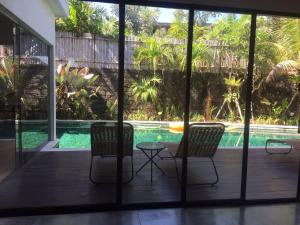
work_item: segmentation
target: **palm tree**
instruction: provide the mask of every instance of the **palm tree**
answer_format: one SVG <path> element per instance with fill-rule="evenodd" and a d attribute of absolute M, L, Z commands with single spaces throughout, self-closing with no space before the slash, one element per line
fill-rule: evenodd
<path fill-rule="evenodd" d="M 187 39 L 188 33 L 188 24 L 187 15 L 184 14 L 184 12 L 178 11 L 177 15 L 176 13 L 175 16 L 175 17 L 171 24 L 170 28 L 168 30 L 168 35 L 172 37 L 181 40 L 179 39 L 183 40 Z"/>
<path fill-rule="evenodd" d="M 171 49 L 167 44 L 164 39 L 158 39 L 153 36 L 151 37 L 146 37 L 145 40 L 142 45 L 137 48 L 135 54 L 135 62 L 138 66 L 139 67 L 144 63 L 149 63 L 152 70 L 153 76 L 156 75 L 157 69 L 160 66 L 173 61 L 173 58 Z"/>
<path fill-rule="evenodd" d="M 199 72 L 201 67 L 205 65 L 209 65 L 213 60 L 213 59 L 210 53 L 210 49 L 205 43 L 203 40 L 198 40 L 193 43 L 192 56 L 192 68 L 194 72 Z M 173 59 L 177 59 L 179 62 L 179 66 L 181 71 L 184 71 L 186 67 L 186 46 L 183 45 L 185 44 L 179 44 L 181 45 L 176 45 L 173 50 L 174 54 L 174 55 Z"/>
<path fill-rule="evenodd" d="M 279 28 L 275 32 L 278 41 L 274 44 L 278 51 L 280 55 L 281 61 L 276 64 L 269 73 L 266 79 L 267 83 L 274 81 L 280 76 L 285 75 L 289 76 L 289 79 L 295 88 L 294 94 L 289 102 L 288 106 L 283 112 L 282 116 L 285 116 L 287 112 L 292 105 L 292 104 L 299 95 L 300 97 L 300 77 L 299 79 L 300 73 L 300 19 L 294 19 L 284 18 L 279 21 Z"/>
<path fill-rule="evenodd" d="M 280 56 L 280 62 L 277 63 L 270 72 L 267 78 L 267 82 L 276 79 L 276 76 L 281 75 L 297 75 L 300 69 L 300 19 L 293 19 L 285 18 L 280 20 L 278 28 L 275 33 L 277 40 L 274 44 Z"/>

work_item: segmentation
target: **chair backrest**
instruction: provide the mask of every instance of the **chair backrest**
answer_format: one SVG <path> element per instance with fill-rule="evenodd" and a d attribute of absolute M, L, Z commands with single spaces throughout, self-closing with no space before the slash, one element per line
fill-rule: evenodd
<path fill-rule="evenodd" d="M 117 146 L 117 142 L 118 122 L 96 122 L 91 125 L 91 152 L 93 156 L 117 156 L 118 149 Z M 132 125 L 128 123 L 123 123 L 123 147 L 122 152 L 123 150 L 123 156 L 133 156 L 133 143 L 134 129 Z"/>
<path fill-rule="evenodd" d="M 213 157 L 218 147 L 220 141 L 224 132 L 225 128 L 224 124 L 220 123 L 194 123 L 189 125 L 188 151 L 188 157 Z M 175 156 L 178 157 L 182 157 L 183 155 L 183 142 L 184 138 L 182 138 Z"/>

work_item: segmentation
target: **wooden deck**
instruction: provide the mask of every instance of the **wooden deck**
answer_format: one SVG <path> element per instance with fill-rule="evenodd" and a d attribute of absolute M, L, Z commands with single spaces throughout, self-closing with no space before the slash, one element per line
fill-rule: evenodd
<path fill-rule="evenodd" d="M 90 155 L 89 151 L 63 151 L 59 152 L 40 152 L 21 169 L 7 177 L 0 185 L 0 208 L 58 206 L 103 203 L 112 203 L 115 199 L 116 184 L 95 185 L 91 184 L 88 177 Z M 299 152 L 293 151 L 288 155 L 267 155 L 263 149 L 249 150 L 247 198 L 252 199 L 296 197 Z M 164 169 L 165 175 L 154 168 L 154 179 L 151 186 L 150 179 L 150 166 L 145 167 L 130 183 L 123 185 L 124 202 L 130 203 L 143 202 L 163 202 L 180 200 L 180 186 L 176 178 L 174 162 L 168 159 L 164 160 L 157 159 L 157 163 Z M 188 186 L 187 199 L 192 200 L 228 199 L 239 198 L 240 193 L 242 150 L 226 149 L 228 150 L 218 150 L 214 158 L 220 177 L 219 183 L 213 187 L 209 186 Z M 205 159 L 189 159 L 189 182 L 204 181 L 213 179 L 213 170 L 209 161 Z M 111 181 L 115 180 L 116 162 L 112 159 L 99 159 L 96 163 L 96 170 L 95 177 L 102 180 Z M 137 170 L 146 159 L 142 152 L 136 151 L 134 155 L 134 165 Z M 127 177 L 130 170 L 129 159 L 125 159 L 124 164 L 124 172 Z M 163 151 L 162 155 L 168 153 Z"/>

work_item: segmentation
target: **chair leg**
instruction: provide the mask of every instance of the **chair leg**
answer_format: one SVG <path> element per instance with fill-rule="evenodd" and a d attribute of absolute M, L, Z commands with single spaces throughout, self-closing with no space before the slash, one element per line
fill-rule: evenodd
<path fill-rule="evenodd" d="M 92 155 L 91 160 L 89 174 L 89 178 L 91 182 L 92 183 L 96 185 L 101 184 L 115 184 L 115 182 L 99 182 L 94 180 L 92 175 L 93 161 L 93 157 Z M 130 176 L 129 180 L 121 182 L 124 183 L 128 183 L 132 181 L 134 177 L 134 169 L 133 160 L 133 156 L 131 156 L 131 178 Z"/>
<path fill-rule="evenodd" d="M 178 169 L 176 158 L 174 157 L 171 158 L 174 160 L 176 170 L 176 174 L 178 182 L 181 183 L 179 172 L 179 167 Z"/>
<path fill-rule="evenodd" d="M 219 177 L 217 169 L 215 165 L 215 163 L 213 159 L 213 158 L 210 157 L 210 159 L 214 168 L 214 171 L 216 176 L 216 180 L 213 182 L 209 184 L 213 186 L 218 183 L 219 179 Z"/>
<path fill-rule="evenodd" d="M 134 176 L 134 167 L 133 160 L 133 156 L 131 156 L 131 178 L 130 176 L 129 180 L 125 181 L 122 182 L 124 183 L 129 183 L 133 180 Z"/>
<path fill-rule="evenodd" d="M 93 156 L 91 156 L 90 168 L 89 173 L 89 178 L 92 183 L 96 185 L 99 184 L 100 184 L 100 183 L 94 180 L 92 176 L 93 161 Z"/>
<path fill-rule="evenodd" d="M 218 183 L 219 179 L 219 177 L 217 169 L 214 162 L 213 158 L 209 157 L 210 161 L 211 160 L 214 170 L 216 178 L 216 180 L 212 182 L 196 183 L 187 183 L 187 185 L 209 185 L 213 186 Z M 177 178 L 179 182 L 180 184 L 181 182 L 179 174 L 179 170 L 177 164 L 176 158 L 174 156 L 173 159 L 175 163 Z"/>

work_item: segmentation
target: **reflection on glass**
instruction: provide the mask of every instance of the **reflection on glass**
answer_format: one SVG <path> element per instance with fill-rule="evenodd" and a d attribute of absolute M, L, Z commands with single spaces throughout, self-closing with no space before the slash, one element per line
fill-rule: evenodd
<path fill-rule="evenodd" d="M 22 148 L 22 158 L 23 162 L 27 161 L 34 153 L 38 148 L 40 146 L 48 140 L 48 83 L 49 79 L 48 54 L 47 45 L 30 33 L 21 29 L 20 34 L 20 73 L 17 82 L 18 91 L 17 92 L 18 97 L 17 99 L 20 106 L 19 112 L 20 125 L 19 127 L 22 134 L 21 138 Z"/>
<path fill-rule="evenodd" d="M 14 24 L 7 18 L 0 14 L 1 33 L 0 38 L 0 144 L 1 148 L 0 153 L 0 182 L 6 177 L 14 170 L 16 163 L 15 155 L 16 153 L 16 144 L 15 109 L 15 75 L 14 65 L 17 64 L 17 59 L 14 60 L 13 48 L 14 44 L 14 39 L 13 34 Z"/>

